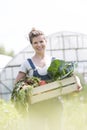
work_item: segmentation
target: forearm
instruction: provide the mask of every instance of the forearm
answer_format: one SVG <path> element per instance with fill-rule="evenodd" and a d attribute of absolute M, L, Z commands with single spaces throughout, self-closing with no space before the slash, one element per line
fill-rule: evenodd
<path fill-rule="evenodd" d="M 20 80 L 26 76 L 27 75 L 23 72 L 19 72 L 15 80 L 15 84 L 16 83 Z"/>

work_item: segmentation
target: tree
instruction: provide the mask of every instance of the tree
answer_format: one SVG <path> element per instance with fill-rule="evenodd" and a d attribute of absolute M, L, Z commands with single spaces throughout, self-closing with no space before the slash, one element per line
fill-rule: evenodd
<path fill-rule="evenodd" d="M 2 45 L 0 45 L 0 54 L 9 55 L 7 56 L 12 56 L 13 58 L 14 54 L 14 51 L 12 50 L 8 51 L 10 52 L 6 51 L 6 50 L 4 46 Z"/>
<path fill-rule="evenodd" d="M 2 44 L 0 47 L 0 54 L 5 54 L 5 48 Z"/>

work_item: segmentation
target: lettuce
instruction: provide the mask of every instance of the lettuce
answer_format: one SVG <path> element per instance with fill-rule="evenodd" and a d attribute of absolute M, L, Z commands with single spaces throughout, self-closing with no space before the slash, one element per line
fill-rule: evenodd
<path fill-rule="evenodd" d="M 48 70 L 48 74 L 49 76 L 53 81 L 58 79 L 62 79 L 68 77 L 69 77 L 73 74 L 75 66 L 75 62 L 67 62 L 63 60 L 55 59 L 51 62 L 50 67 L 49 65 L 47 72 Z"/>

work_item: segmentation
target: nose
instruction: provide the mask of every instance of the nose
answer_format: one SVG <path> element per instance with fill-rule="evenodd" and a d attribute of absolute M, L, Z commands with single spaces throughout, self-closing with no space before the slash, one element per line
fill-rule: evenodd
<path fill-rule="evenodd" d="M 40 46 L 41 46 L 41 43 L 39 41 L 37 45 Z"/>

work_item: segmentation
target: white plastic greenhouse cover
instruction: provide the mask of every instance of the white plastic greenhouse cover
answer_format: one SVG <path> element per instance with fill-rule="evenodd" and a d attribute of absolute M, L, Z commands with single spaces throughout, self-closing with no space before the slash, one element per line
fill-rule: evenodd
<path fill-rule="evenodd" d="M 68 61 L 76 61 L 78 63 L 78 67 L 77 71 L 83 74 L 84 72 L 84 77 L 87 82 L 87 35 L 77 33 L 69 32 L 59 32 L 52 34 L 48 36 L 47 37 L 48 42 L 47 43 L 47 54 L 54 56 L 60 59 L 62 59 Z M 28 58 L 32 56 L 33 54 L 34 53 L 30 43 L 28 43 L 30 44 L 26 47 L 20 52 L 15 56 L 13 58 L 4 68 L 1 73 L 0 78 L 0 97 L 5 99 L 8 100 L 10 99 L 11 93 L 13 89 L 14 85 L 14 81 L 18 73 L 19 69 L 20 66 L 23 61 Z"/>
<path fill-rule="evenodd" d="M 2 70 L 8 63 L 12 58 L 11 56 L 7 56 L 7 55 L 0 54 L 0 73 Z"/>

